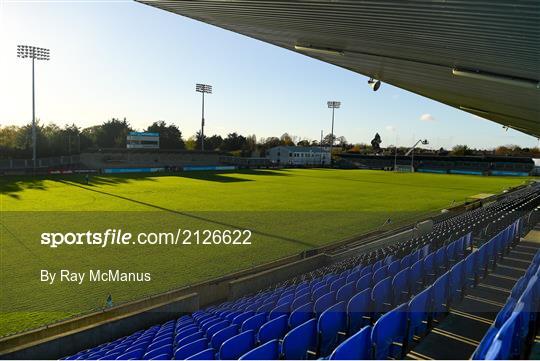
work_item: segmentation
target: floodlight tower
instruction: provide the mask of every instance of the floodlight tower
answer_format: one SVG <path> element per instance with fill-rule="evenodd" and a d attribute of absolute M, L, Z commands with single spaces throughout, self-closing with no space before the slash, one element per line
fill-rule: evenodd
<path fill-rule="evenodd" d="M 204 151 L 204 127 L 205 123 L 204 114 L 204 103 L 205 93 L 212 94 L 212 86 L 207 84 L 196 84 L 196 91 L 202 93 L 202 110 L 201 131 L 201 150 Z"/>
<path fill-rule="evenodd" d="M 332 108 L 332 117 L 331 134 L 330 155 L 330 162 L 331 168 L 333 165 L 333 160 L 332 155 L 334 139 L 334 117 L 335 109 L 339 109 L 342 102 L 338 101 L 328 101 L 327 104 L 328 108 Z"/>
<path fill-rule="evenodd" d="M 405 156 L 409 156 L 407 155 L 411 154 L 411 171 L 414 172 L 414 151 L 417 145 L 421 143 L 421 144 L 425 145 L 429 144 L 428 140 L 426 139 L 423 140 L 421 139 L 417 141 L 413 146 L 405 155 Z"/>
<path fill-rule="evenodd" d="M 34 173 L 36 166 L 36 142 L 36 132 L 35 109 L 35 85 L 34 66 L 35 60 L 43 60 L 48 61 L 50 58 L 49 49 L 36 47 L 32 46 L 22 45 L 17 45 L 17 57 L 22 58 L 28 58 L 32 59 L 32 146 L 33 152 L 32 156 Z"/>

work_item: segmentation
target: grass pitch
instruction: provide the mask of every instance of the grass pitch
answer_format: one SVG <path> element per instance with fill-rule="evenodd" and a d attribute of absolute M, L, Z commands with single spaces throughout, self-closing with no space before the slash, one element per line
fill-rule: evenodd
<path fill-rule="evenodd" d="M 355 170 L 258 170 L 254 171 L 185 173 L 170 175 L 138 175 L 92 176 L 88 186 L 81 176 L 63 176 L 38 179 L 8 177 L 0 179 L 2 216 L 0 220 L 1 251 L 0 274 L 0 335 L 21 331 L 103 306 L 110 292 L 116 304 L 253 266 L 369 231 L 381 226 L 390 217 L 395 225 L 415 219 L 480 193 L 496 193 L 525 182 L 524 178 L 395 173 L 391 172 Z M 101 248 L 94 246 L 63 246 L 52 249 L 39 243 L 41 232 L 96 231 L 117 228 L 135 233 L 140 232 L 174 230 L 178 228 L 196 230 L 250 229 L 254 232 L 249 246 L 200 245 L 182 246 L 133 245 Z M 128 272 L 152 272 L 152 281 L 143 283 L 58 283 L 48 285 L 40 281 L 40 269 L 55 271 L 65 269 L 81 272 L 91 269 L 117 269 Z"/>

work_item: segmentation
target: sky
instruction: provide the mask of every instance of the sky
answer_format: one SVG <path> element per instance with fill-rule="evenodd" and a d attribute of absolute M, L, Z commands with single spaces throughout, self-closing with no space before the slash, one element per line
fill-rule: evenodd
<path fill-rule="evenodd" d="M 177 124 L 186 139 L 200 128 L 201 108 L 201 94 L 195 92 L 195 83 L 207 83 L 213 85 L 213 94 L 206 96 L 205 134 L 226 134 L 235 131 L 242 134 L 255 134 L 258 138 L 281 135 L 286 132 L 304 139 L 319 139 L 321 130 L 330 134 L 331 112 L 325 103 L 329 100 L 340 100 L 342 105 L 335 113 L 335 133 L 353 143 L 369 143 L 376 132 L 380 133 L 384 145 L 410 146 L 419 139 L 429 139 L 429 148 L 450 147 L 461 144 L 482 148 L 513 144 L 529 147 L 538 146 L 538 139 L 511 129 L 505 130 L 498 124 L 386 84 L 375 93 L 367 85 L 366 77 L 321 61 L 222 29 L 132 1 L 14 1 L 0 0 L 0 125 L 22 125 L 31 121 L 31 61 L 15 57 L 17 45 L 33 45 L 50 49 L 51 61 L 36 62 L 36 115 L 42 123 L 75 124 L 83 128 L 101 123 L 112 118 L 126 118 L 135 129 L 142 130 L 158 119 Z"/>

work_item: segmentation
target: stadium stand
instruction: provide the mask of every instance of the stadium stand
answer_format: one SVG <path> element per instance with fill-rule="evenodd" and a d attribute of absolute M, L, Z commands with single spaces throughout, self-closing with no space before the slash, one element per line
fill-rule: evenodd
<path fill-rule="evenodd" d="M 455 325 L 452 317 L 465 315 L 473 321 L 483 319 L 470 307 L 465 311 L 458 311 L 465 301 L 488 300 L 476 294 L 490 278 L 505 268 L 512 273 L 521 269 L 507 265 L 519 251 L 523 257 L 530 256 L 530 267 L 513 287 L 510 296 L 491 327 L 480 344 L 474 353 L 474 358 L 516 358 L 524 356 L 529 349 L 537 328 L 536 316 L 540 297 L 538 284 L 540 259 L 540 244 L 524 246 L 521 237 L 528 226 L 539 221 L 540 187 L 536 184 L 509 194 L 498 201 L 437 223 L 430 234 L 354 256 L 343 261 L 302 274 L 255 294 L 210 307 L 93 348 L 82 351 L 64 359 L 246 359 L 355 359 L 422 358 L 433 349 L 452 350 L 453 344 L 429 338 L 452 334 L 443 327 L 448 324 Z M 469 358 L 474 350 L 459 348 L 462 353 L 456 358 Z M 498 275 L 500 279 L 513 280 L 511 276 Z M 456 335 L 456 339 L 463 341 L 467 337 Z M 482 307 L 480 312 L 493 312 Z"/>

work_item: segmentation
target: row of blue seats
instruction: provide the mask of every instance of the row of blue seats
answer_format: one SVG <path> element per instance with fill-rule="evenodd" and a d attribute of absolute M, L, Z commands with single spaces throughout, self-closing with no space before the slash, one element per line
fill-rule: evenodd
<path fill-rule="evenodd" d="M 540 312 L 540 251 L 538 251 L 535 256 L 525 275 L 518 280 L 512 290 L 503 307 L 498 314 L 493 325 L 488 330 L 473 355 L 472 359 L 480 360 L 487 359 L 521 359 L 526 357 L 529 350 L 538 327 L 538 312 Z"/>

